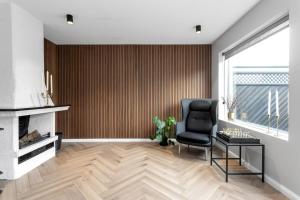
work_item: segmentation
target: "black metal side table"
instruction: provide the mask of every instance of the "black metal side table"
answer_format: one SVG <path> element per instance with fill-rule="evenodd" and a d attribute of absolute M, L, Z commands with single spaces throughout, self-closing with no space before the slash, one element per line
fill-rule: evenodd
<path fill-rule="evenodd" d="M 265 159 L 265 145 L 260 143 L 231 143 L 227 142 L 220 138 L 215 136 L 212 136 L 212 139 L 214 139 L 224 145 L 226 150 L 225 155 L 226 153 L 225 158 L 223 157 L 213 157 L 213 142 L 211 142 L 211 157 L 210 164 L 211 166 L 214 162 L 216 165 L 216 166 L 220 168 L 223 173 L 224 171 L 226 178 L 225 176 L 225 181 L 228 182 L 228 176 L 231 175 L 261 175 L 261 179 L 263 183 L 264 182 L 264 178 L 265 164 L 264 165 Z M 229 160 L 239 160 L 239 164 L 241 167 L 242 163 L 242 157 L 241 159 L 242 153 L 242 147 L 245 147 L 248 146 L 255 147 L 253 146 L 261 147 L 262 155 L 261 172 L 236 172 L 229 172 L 228 161 Z M 231 147 L 234 146 L 239 147 L 239 157 L 229 158 L 228 154 L 229 150 L 229 147 Z M 219 165 L 218 160 L 226 160 L 225 169 L 221 166 Z"/>

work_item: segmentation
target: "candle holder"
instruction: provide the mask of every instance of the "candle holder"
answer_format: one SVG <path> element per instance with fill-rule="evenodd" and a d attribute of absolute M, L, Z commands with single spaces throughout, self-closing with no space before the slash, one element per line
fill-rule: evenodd
<path fill-rule="evenodd" d="M 267 117 L 268 115 L 268 135 L 270 132 L 270 127 L 271 119 L 271 115 L 268 114 Z"/>
<path fill-rule="evenodd" d="M 46 92 L 42 92 L 41 94 L 44 99 L 46 99 L 46 105 L 49 106 L 50 106 L 50 103 L 49 98 L 50 100 L 53 96 L 53 92 L 51 95 L 47 90 Z"/>
<path fill-rule="evenodd" d="M 274 117 L 276 117 L 276 126 L 277 130 L 276 134 L 277 138 L 279 134 L 279 116 L 278 115 Z"/>

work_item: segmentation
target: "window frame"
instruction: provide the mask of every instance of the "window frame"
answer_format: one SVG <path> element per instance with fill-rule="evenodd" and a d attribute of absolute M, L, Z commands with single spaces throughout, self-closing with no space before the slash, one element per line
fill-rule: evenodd
<path fill-rule="evenodd" d="M 229 81 L 230 77 L 228 77 L 230 68 L 229 65 L 229 58 L 262 41 L 288 27 L 289 27 L 289 15 L 284 15 L 284 16 L 275 21 L 253 35 L 244 40 L 226 51 L 221 52 L 219 58 L 220 62 L 219 69 L 219 80 L 221 80 L 219 83 L 219 98 L 223 101 L 219 105 L 219 120 L 234 125 L 251 130 L 256 132 L 266 134 L 278 138 L 288 141 L 289 136 L 289 132 L 287 131 L 271 129 L 268 130 L 268 127 L 257 124 L 236 119 L 233 121 L 229 120 L 227 114 L 228 110 L 226 104 L 222 99 L 227 99 L 228 96 L 234 92 L 230 91 L 228 83 L 233 83 L 233 81 Z M 242 44 L 246 44 L 244 48 Z M 232 91 L 235 88 L 231 87 Z M 265 38 L 263 34 L 266 34 Z M 231 52 L 237 52 L 234 54 Z M 289 108 L 289 102 L 288 104 L 288 110 Z M 228 58 L 229 53 L 230 57 Z"/>

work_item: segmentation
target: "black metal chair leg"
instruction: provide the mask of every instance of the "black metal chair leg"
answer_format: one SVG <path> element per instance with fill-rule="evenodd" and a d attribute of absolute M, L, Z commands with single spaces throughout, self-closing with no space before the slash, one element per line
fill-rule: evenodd
<path fill-rule="evenodd" d="M 209 153 L 211 153 L 210 164 L 212 167 L 212 163 L 213 149 L 213 145 L 211 140 L 211 149 L 210 147 L 211 152 Z"/>

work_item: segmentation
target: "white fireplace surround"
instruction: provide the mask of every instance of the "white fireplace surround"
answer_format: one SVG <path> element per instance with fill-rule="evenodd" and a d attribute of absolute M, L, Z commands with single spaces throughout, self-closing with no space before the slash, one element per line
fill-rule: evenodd
<path fill-rule="evenodd" d="M 55 107 L 48 107 L 27 109 L 4 110 L 0 110 L 0 120 L 1 128 L 4 128 L 4 130 L 0 132 L 0 169 L 3 173 L 0 177 L 0 179 L 10 179 L 8 180 L 16 179 L 38 166 L 44 162 L 55 156 L 55 142 L 57 140 L 57 136 L 55 136 L 55 112 L 64 111 L 69 109 L 69 106 L 59 106 Z M 21 149 L 19 149 L 19 116 L 25 116 L 30 114 L 29 130 L 27 131 L 31 132 L 37 129 L 42 135 L 50 133 L 50 137 L 44 140 L 34 144 Z M 54 141 L 54 146 L 51 148 L 19 164 L 18 159 L 22 156 L 48 144 L 52 143 Z"/>
<path fill-rule="evenodd" d="M 0 108 L 13 108 L 36 107 L 44 106 L 46 104 L 44 98 L 42 98 L 41 93 L 46 91 L 44 73 L 44 36 L 43 23 L 28 12 L 13 3 L 0 3 L 0 73 Z"/>

